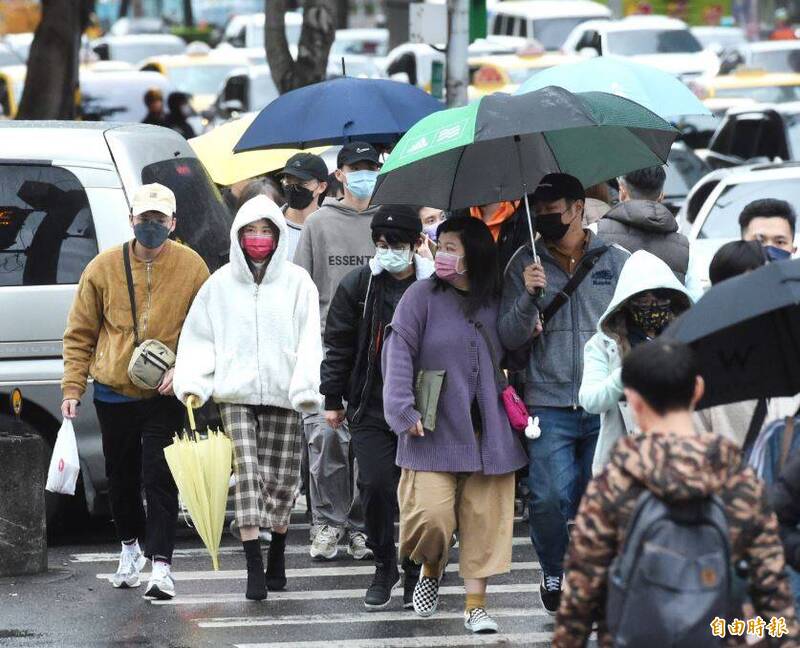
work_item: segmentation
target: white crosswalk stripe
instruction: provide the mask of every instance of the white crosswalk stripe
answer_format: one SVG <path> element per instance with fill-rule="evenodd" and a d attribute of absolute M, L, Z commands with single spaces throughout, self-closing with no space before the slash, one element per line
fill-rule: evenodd
<path fill-rule="evenodd" d="M 308 555 L 308 524 L 292 523 L 287 551 L 287 591 L 269 593 L 268 599 L 260 603 L 245 600 L 244 593 L 245 572 L 243 550 L 227 536 L 220 552 L 222 570 L 210 571 L 208 553 L 195 539 L 185 542 L 174 552 L 177 597 L 166 601 L 148 601 L 153 608 L 166 614 L 174 610 L 183 623 L 191 623 L 200 645 L 252 648 L 441 648 L 465 646 L 549 646 L 553 620 L 541 607 L 538 596 L 541 568 L 535 557 L 524 523 L 516 522 L 513 543 L 513 559 L 510 573 L 490 579 L 488 590 L 488 611 L 500 622 L 501 632 L 495 635 L 473 635 L 463 628 L 464 587 L 458 576 L 457 547 L 447 568 L 447 577 L 440 589 L 440 608 L 434 616 L 424 619 L 401 607 L 403 586 L 394 588 L 389 606 L 381 611 L 366 611 L 363 606 L 363 598 L 374 571 L 373 563 L 352 561 L 342 549 L 339 560 L 327 563 L 313 562 Z M 119 554 L 100 551 L 71 555 L 70 562 L 98 564 L 97 580 L 108 580 Z M 142 581 L 146 583 L 149 573 L 142 573 Z"/>

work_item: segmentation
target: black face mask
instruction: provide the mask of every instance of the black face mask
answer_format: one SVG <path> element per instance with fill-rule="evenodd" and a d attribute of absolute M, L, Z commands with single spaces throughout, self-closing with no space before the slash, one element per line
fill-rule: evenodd
<path fill-rule="evenodd" d="M 285 194 L 287 199 L 287 203 L 290 208 L 300 210 L 304 209 L 310 205 L 313 199 L 313 191 L 306 188 L 301 185 L 289 185 L 285 187 Z"/>
<path fill-rule="evenodd" d="M 562 222 L 562 213 L 547 213 L 536 216 L 536 230 L 544 240 L 551 241 L 557 241 L 562 239 L 566 234 L 571 224 Z"/>

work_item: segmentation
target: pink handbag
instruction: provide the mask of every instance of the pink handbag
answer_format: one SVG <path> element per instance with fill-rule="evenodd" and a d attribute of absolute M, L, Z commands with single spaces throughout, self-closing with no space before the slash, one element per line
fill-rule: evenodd
<path fill-rule="evenodd" d="M 474 322 L 477 329 L 480 332 L 487 344 L 495 373 L 495 378 L 502 402 L 512 428 L 517 431 L 524 431 L 528 423 L 529 414 L 525 404 L 516 391 L 513 386 L 509 385 L 505 374 L 499 366 L 496 357 L 494 346 L 482 325 L 478 322 Z"/>

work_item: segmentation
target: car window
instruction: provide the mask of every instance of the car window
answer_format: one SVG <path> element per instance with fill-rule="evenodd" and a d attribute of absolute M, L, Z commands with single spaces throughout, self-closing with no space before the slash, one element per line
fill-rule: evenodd
<path fill-rule="evenodd" d="M 609 54 L 624 56 L 678 53 L 696 53 L 702 51 L 702 47 L 689 30 L 674 29 L 668 30 L 642 29 L 611 32 L 607 35 L 607 48 Z"/>
<path fill-rule="evenodd" d="M 227 76 L 242 65 L 236 64 L 209 64 L 207 65 L 178 66 L 167 68 L 167 75 L 173 86 L 183 92 L 194 95 L 216 95 Z"/>
<path fill-rule="evenodd" d="M 591 48 L 596 50 L 600 55 L 600 43 L 599 34 L 594 30 L 588 30 L 583 33 L 576 46 L 576 50 L 579 51 L 586 48 Z"/>
<path fill-rule="evenodd" d="M 493 23 L 492 32 L 493 35 L 503 35 L 503 22 L 505 17 L 501 13 L 495 16 Z"/>
<path fill-rule="evenodd" d="M 224 206 L 218 191 L 208 177 L 204 168 L 197 159 L 181 157 L 149 164 L 142 169 L 141 178 L 142 184 L 159 183 L 169 187 L 175 193 L 177 208 L 177 223 L 174 238 L 192 248 L 205 260 L 212 272 L 226 262 L 229 251 L 231 218 Z"/>
<path fill-rule="evenodd" d="M 780 50 L 757 52 L 751 52 L 750 67 L 771 72 L 800 72 L 800 49 L 784 49 Z"/>
<path fill-rule="evenodd" d="M 692 187 L 710 170 L 701 158 L 690 152 L 676 148 L 670 153 L 666 170 L 666 180 L 664 188 L 665 197 L 683 197 L 687 196 Z"/>
<path fill-rule="evenodd" d="M 0 286 L 11 286 L 77 284 L 85 266 L 99 253 L 91 211 L 86 194 L 80 182 L 70 171 L 56 167 L 19 164 L 0 164 Z"/>
<path fill-rule="evenodd" d="M 519 36 L 522 37 L 527 37 L 528 35 L 528 20 L 526 19 L 522 19 L 520 23 L 519 32 Z"/>
<path fill-rule="evenodd" d="M 726 238 L 740 238 L 740 232 L 738 221 L 739 216 L 746 205 L 752 201 L 767 196 L 797 205 L 800 200 L 800 183 L 795 179 L 742 183 L 725 187 L 722 192 L 717 198 L 701 228 L 697 238 L 705 239 Z"/>
<path fill-rule="evenodd" d="M 506 19 L 505 35 L 510 36 L 514 36 L 516 21 L 517 23 L 517 18 L 508 16 Z"/>
<path fill-rule="evenodd" d="M 560 17 L 562 18 L 542 19 L 537 19 L 533 21 L 533 32 L 532 37 L 536 39 L 545 49 L 550 51 L 559 50 L 564 44 L 567 38 L 574 28 L 582 23 L 587 21 L 588 17 Z M 583 47 L 592 47 L 591 43 Z"/>

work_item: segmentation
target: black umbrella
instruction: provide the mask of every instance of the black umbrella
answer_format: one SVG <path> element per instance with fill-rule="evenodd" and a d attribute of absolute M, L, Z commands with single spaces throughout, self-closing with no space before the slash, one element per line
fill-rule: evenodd
<path fill-rule="evenodd" d="M 800 259 L 769 264 L 752 272 L 723 282 L 711 288 L 695 306 L 681 316 L 665 331 L 665 335 L 689 344 L 699 356 L 700 369 L 706 383 L 706 393 L 700 404 L 701 408 L 753 399 L 794 395 L 800 392 Z"/>

